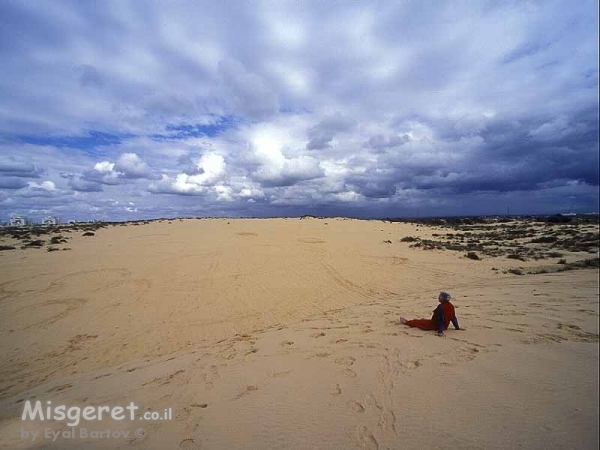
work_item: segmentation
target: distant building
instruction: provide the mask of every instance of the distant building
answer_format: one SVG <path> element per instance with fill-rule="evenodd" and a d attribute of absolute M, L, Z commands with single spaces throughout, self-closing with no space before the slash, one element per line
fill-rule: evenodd
<path fill-rule="evenodd" d="M 10 226 L 26 226 L 30 224 L 32 222 L 27 217 L 23 216 L 14 216 L 16 217 L 11 217 L 10 222 Z"/>
<path fill-rule="evenodd" d="M 47 216 L 42 220 L 42 224 L 45 225 L 49 226 L 54 225 L 58 225 L 59 223 L 59 218 L 51 216 Z"/>

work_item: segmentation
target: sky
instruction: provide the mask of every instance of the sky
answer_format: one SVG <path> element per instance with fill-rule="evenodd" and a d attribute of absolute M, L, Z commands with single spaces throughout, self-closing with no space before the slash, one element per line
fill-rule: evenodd
<path fill-rule="evenodd" d="M 165 217 L 259 217 L 312 215 L 371 217 L 578 213 L 599 211 L 598 8 L 597 1 L 257 1 L 35 1 L 0 0 L 0 223 L 20 214 L 39 220 L 49 214 L 67 220 L 134 220 Z"/>

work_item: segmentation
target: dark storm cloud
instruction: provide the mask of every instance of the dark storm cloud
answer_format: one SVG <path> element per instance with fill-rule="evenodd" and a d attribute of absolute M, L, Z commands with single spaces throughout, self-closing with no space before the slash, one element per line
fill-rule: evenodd
<path fill-rule="evenodd" d="M 28 186 L 27 182 L 21 178 L 11 177 L 0 177 L 0 189 L 9 189 L 11 190 L 16 189 L 20 189 Z"/>
<path fill-rule="evenodd" d="M 101 183 L 88 181 L 84 179 L 78 177 L 70 179 L 68 184 L 70 188 L 75 191 L 82 192 L 100 192 L 104 190 Z"/>
<path fill-rule="evenodd" d="M 404 144 L 409 141 L 409 137 L 406 135 L 394 135 L 386 136 L 379 134 L 370 137 L 368 141 L 364 143 L 364 147 L 379 151 L 390 148 L 397 147 Z"/>
<path fill-rule="evenodd" d="M 22 160 L 17 159 L 13 157 L 0 157 L 0 175 L 4 175 L 13 177 L 34 178 L 39 177 L 43 170 L 35 165 Z"/>
<path fill-rule="evenodd" d="M 309 141 L 306 147 L 309 150 L 323 149 L 328 148 L 336 133 L 344 132 L 350 130 L 355 124 L 354 120 L 350 118 L 345 117 L 340 113 L 338 112 L 333 115 L 324 118 L 316 125 L 308 129 L 308 133 Z"/>

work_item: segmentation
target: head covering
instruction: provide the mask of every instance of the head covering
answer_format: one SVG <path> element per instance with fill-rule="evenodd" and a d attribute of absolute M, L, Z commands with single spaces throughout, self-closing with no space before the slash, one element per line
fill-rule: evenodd
<path fill-rule="evenodd" d="M 442 291 L 441 291 L 439 295 L 439 297 L 442 301 L 447 302 L 449 302 L 451 298 L 451 296 L 449 293 Z"/>

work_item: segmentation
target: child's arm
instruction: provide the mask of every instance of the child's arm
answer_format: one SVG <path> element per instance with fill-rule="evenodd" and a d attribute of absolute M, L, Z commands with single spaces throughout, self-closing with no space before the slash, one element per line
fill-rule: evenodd
<path fill-rule="evenodd" d="M 457 319 L 455 315 L 451 320 L 453 325 L 456 330 L 460 330 L 459 324 Z"/>
<path fill-rule="evenodd" d="M 437 308 L 436 308 L 438 321 L 437 326 L 437 332 L 438 336 L 443 336 L 444 326 L 445 320 L 444 311 L 440 304 Z"/>

